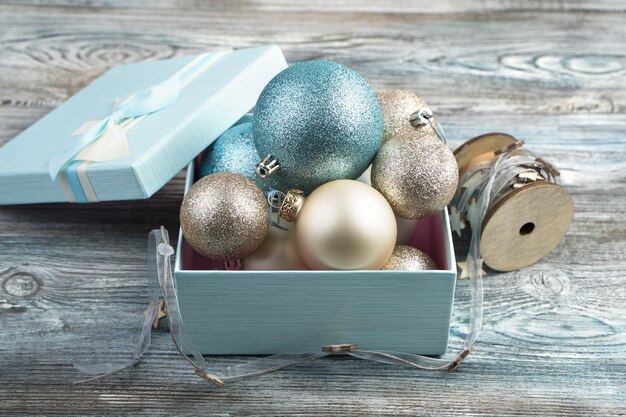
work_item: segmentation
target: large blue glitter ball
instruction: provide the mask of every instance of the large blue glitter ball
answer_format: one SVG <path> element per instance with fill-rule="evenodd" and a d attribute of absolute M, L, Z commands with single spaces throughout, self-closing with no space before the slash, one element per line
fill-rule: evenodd
<path fill-rule="evenodd" d="M 368 168 L 381 144 L 383 125 L 382 114 L 375 94 L 365 80 L 356 72 L 342 65 L 328 61 L 308 61 L 291 66 L 274 77 L 263 90 L 257 103 L 254 116 L 254 141 L 261 157 L 270 154 L 276 158 L 281 167 L 280 174 L 289 180 L 289 187 L 301 189 L 307 193 L 327 182 L 338 179 L 356 179 Z"/>
<path fill-rule="evenodd" d="M 263 179 L 257 176 L 255 172 L 256 164 L 259 162 L 260 158 L 253 142 L 252 135 L 253 130 L 251 122 L 238 124 L 232 127 L 220 136 L 212 145 L 208 150 L 201 162 L 198 174 L 199 178 L 218 172 L 230 172 L 242 175 L 250 179 L 261 188 L 264 192 L 270 189 L 280 187 L 279 181 L 280 177 Z"/>

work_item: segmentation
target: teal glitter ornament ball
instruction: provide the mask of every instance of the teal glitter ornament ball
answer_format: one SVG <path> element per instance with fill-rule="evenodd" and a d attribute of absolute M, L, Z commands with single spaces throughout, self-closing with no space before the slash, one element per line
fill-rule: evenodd
<path fill-rule="evenodd" d="M 327 182 L 338 179 L 356 179 L 367 169 L 381 145 L 383 126 L 382 113 L 375 94 L 365 80 L 356 72 L 342 65 L 328 61 L 309 61 L 296 64 L 284 70 L 272 79 L 262 92 L 256 106 L 253 125 L 256 148 L 261 156 L 272 155 L 280 166 L 280 174 L 288 180 L 290 188 L 298 188 L 307 193 Z"/>
<path fill-rule="evenodd" d="M 280 176 L 274 176 L 266 178 L 260 178 L 255 173 L 255 168 L 260 159 L 259 155 L 254 144 L 252 136 L 253 130 L 251 122 L 236 125 L 232 127 L 224 133 L 211 145 L 201 162 L 199 170 L 199 178 L 218 172 L 229 172 L 239 174 L 251 180 L 264 192 L 273 188 L 280 189 Z"/>

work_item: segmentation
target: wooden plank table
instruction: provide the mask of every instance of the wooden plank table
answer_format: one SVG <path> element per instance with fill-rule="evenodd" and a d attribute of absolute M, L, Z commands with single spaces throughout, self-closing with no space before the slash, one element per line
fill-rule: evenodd
<path fill-rule="evenodd" d="M 145 304 L 144 252 L 148 230 L 163 224 L 175 235 L 185 173 L 180 173 L 153 198 L 143 201 L 79 205 L 61 204 L 0 207 L 0 414 L 143 415 L 337 415 L 626 415 L 626 254 L 626 4 L 622 1 L 438 1 L 434 2 L 318 0 L 303 2 L 273 1 L 115 0 L 0 0 L 0 144 L 5 143 L 114 64 L 197 53 L 217 48 L 279 43 L 290 62 L 311 59 L 333 59 L 362 73 L 376 89 L 409 88 L 425 98 L 439 115 L 453 146 L 486 131 L 505 131 L 525 140 L 529 148 L 553 161 L 561 169 L 563 185 L 573 194 L 576 212 L 571 230 L 558 249 L 534 266 L 518 272 L 498 274 L 486 278 L 484 332 L 467 362 L 455 373 L 430 373 L 345 358 L 322 360 L 217 389 L 196 378 L 175 351 L 167 333 L 155 333 L 153 346 L 141 365 L 95 384 L 71 385 L 79 376 L 70 363 L 102 357 L 112 358 L 133 344 Z M 458 287 L 450 347 L 458 348 L 467 326 L 468 287 L 462 282 Z M 207 358 L 216 367 L 242 358 Z M 462 256 L 465 244 L 460 241 L 456 251 Z"/>

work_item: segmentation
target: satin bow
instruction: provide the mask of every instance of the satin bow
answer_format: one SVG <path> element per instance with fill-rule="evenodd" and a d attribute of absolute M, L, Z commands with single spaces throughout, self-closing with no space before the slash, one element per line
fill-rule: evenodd
<path fill-rule="evenodd" d="M 59 173 L 67 163 L 75 159 L 80 160 L 100 161 L 114 159 L 127 154 L 127 141 L 126 134 L 120 126 L 121 122 L 129 118 L 136 118 L 159 111 L 177 101 L 181 88 L 181 83 L 178 77 L 171 77 L 170 79 L 130 95 L 108 116 L 89 129 L 80 139 L 71 142 L 53 156 L 49 163 L 49 174 L 54 182 Z M 90 145 L 94 147 L 100 145 L 100 149 L 88 149 Z M 100 138 L 107 141 L 100 144 L 96 142 Z M 118 152 L 110 150 L 116 147 Z M 117 147 L 110 146 L 117 143 Z M 123 149 L 120 156 L 119 149 Z M 104 151 L 106 147 L 108 151 Z"/>

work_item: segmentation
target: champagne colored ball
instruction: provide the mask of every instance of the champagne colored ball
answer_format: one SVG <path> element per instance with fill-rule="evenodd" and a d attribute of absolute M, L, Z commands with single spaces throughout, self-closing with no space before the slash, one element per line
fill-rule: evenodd
<path fill-rule="evenodd" d="M 325 184 L 313 191 L 305 200 L 296 219 L 296 240 L 299 252 L 303 260 L 311 269 L 368 270 L 376 270 L 383 266 L 391 255 L 395 244 L 397 228 L 393 211 L 383 196 L 368 185 L 352 180 L 337 180 Z"/>
<path fill-rule="evenodd" d="M 383 133 L 382 144 L 395 137 L 418 130 L 415 134 L 420 136 L 431 135 L 436 135 L 436 132 L 431 125 L 422 126 L 418 129 L 411 125 L 410 117 L 421 109 L 427 107 L 427 103 L 422 99 L 410 91 L 402 90 L 387 90 L 377 94 L 378 101 L 383 115 Z"/>
<path fill-rule="evenodd" d="M 407 219 L 419 219 L 431 216 L 440 211 L 448 205 L 455 193 L 458 182 L 458 169 L 455 157 L 447 145 L 439 140 L 436 136 L 428 137 L 419 137 L 409 132 L 396 137 L 383 145 L 373 162 L 371 180 L 372 186 L 379 191 L 389 202 L 397 216 Z"/>
<path fill-rule="evenodd" d="M 281 174 L 289 180 L 289 187 L 303 190 L 307 194 L 320 185 L 336 179 L 356 179 L 364 172 L 373 159 L 381 144 L 383 125 L 381 111 L 375 94 L 365 80 L 356 72 L 342 65 L 328 61 L 309 61 L 296 64 L 284 70 L 272 79 L 263 90 L 256 105 L 254 117 L 254 132 L 255 144 L 261 156 L 270 154 L 278 160 Z"/>
<path fill-rule="evenodd" d="M 395 247 L 391 256 L 385 265 L 380 269 L 385 270 L 401 270 L 410 271 L 433 270 L 437 269 L 437 265 L 435 263 L 427 254 L 420 250 L 410 246 L 400 245 Z"/>
<path fill-rule="evenodd" d="M 194 184 L 185 196 L 180 210 L 180 220 L 184 238 L 198 252 L 209 259 L 218 260 L 234 260 L 251 254 L 264 240 L 269 228 L 269 217 L 266 199 L 258 187 L 250 180 L 238 174 L 221 172 L 203 177 Z"/>
<path fill-rule="evenodd" d="M 288 230 L 282 230 L 276 227 L 270 227 L 269 231 L 265 239 L 259 247 L 251 254 L 242 260 L 242 266 L 244 270 L 305 270 L 309 269 L 301 258 L 296 247 L 295 234 L 293 230 L 293 224 L 287 223 L 281 223 L 281 225 L 288 228 Z"/>
<path fill-rule="evenodd" d="M 218 172 L 230 172 L 242 175 L 251 180 L 264 192 L 272 189 L 282 189 L 278 176 L 274 176 L 266 178 L 261 178 L 255 174 L 255 169 L 257 164 L 261 158 L 258 153 L 254 144 L 252 135 L 253 131 L 252 122 L 246 122 L 232 127 L 220 136 L 211 146 L 203 158 L 199 170 L 199 177 L 203 177 Z"/>

